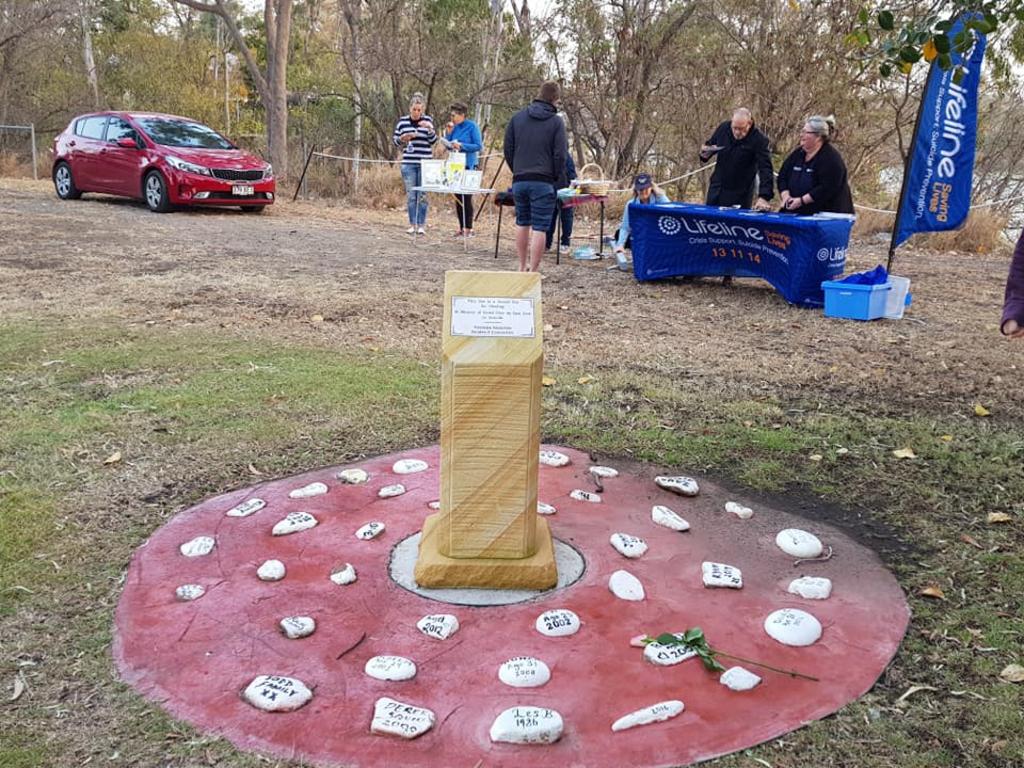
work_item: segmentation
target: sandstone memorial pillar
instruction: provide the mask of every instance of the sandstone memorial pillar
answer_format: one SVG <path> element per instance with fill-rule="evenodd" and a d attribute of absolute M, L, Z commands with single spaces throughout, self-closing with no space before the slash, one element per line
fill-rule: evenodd
<path fill-rule="evenodd" d="M 545 589 L 555 586 L 557 578 L 552 537 L 546 521 L 537 514 L 542 362 L 541 275 L 532 273 L 449 271 L 445 281 L 442 356 L 440 511 L 425 520 L 414 575 L 418 586 L 508 589 Z"/>

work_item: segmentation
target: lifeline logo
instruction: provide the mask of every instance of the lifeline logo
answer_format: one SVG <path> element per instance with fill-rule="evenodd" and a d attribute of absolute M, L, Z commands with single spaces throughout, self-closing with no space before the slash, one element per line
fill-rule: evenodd
<path fill-rule="evenodd" d="M 702 219 L 692 219 L 683 218 L 682 223 L 687 231 L 693 234 L 709 234 L 739 238 L 746 238 L 760 242 L 764 241 L 764 234 L 759 228 L 750 226 L 732 225 L 722 222 L 709 221 Z"/>
<path fill-rule="evenodd" d="M 658 227 L 661 232 L 666 235 L 672 236 L 679 233 L 681 226 L 679 220 L 673 217 L 667 216 L 661 216 L 658 220 Z"/>
<path fill-rule="evenodd" d="M 834 248 L 820 248 L 817 253 L 817 258 L 819 262 L 840 263 L 845 263 L 848 247 L 838 247 Z"/>

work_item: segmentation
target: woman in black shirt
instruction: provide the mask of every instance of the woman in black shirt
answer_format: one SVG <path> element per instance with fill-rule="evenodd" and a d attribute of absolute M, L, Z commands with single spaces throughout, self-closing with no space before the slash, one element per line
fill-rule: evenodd
<path fill-rule="evenodd" d="M 782 211 L 802 215 L 808 215 L 824 211 L 850 214 L 854 213 L 846 166 L 840 154 L 830 142 L 835 129 L 834 117 L 811 116 L 805 123 L 800 135 L 800 145 L 785 160 L 778 175 L 778 187 L 782 202 Z"/>

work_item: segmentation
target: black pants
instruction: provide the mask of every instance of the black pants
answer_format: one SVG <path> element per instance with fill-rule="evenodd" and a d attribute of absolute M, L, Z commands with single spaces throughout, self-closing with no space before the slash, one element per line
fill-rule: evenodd
<path fill-rule="evenodd" d="M 554 238 L 559 219 L 561 219 L 561 241 L 560 245 L 567 247 L 570 245 L 574 222 L 574 207 L 562 207 L 560 200 L 556 205 L 551 223 L 546 233 L 545 250 L 550 249 Z"/>
<path fill-rule="evenodd" d="M 456 206 L 455 205 L 457 219 L 462 230 L 472 230 L 474 213 L 473 208 L 472 195 L 454 195 Z"/>
<path fill-rule="evenodd" d="M 726 207 L 738 205 L 742 209 L 750 209 L 753 201 L 753 188 L 746 190 L 747 191 L 725 188 L 717 181 L 712 181 L 709 186 L 706 200 L 706 204 L 710 206 L 726 206 Z"/>

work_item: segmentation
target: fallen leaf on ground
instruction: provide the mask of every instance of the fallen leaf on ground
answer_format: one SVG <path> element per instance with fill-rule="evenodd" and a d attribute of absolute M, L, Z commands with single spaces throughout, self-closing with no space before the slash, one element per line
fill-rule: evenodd
<path fill-rule="evenodd" d="M 950 442 L 954 439 L 952 435 L 945 434 L 947 435 L 941 435 L 940 439 L 946 442 Z"/>
<path fill-rule="evenodd" d="M 121 461 L 122 455 L 120 451 L 116 451 L 106 458 L 103 462 L 104 465 L 111 465 Z"/>
<path fill-rule="evenodd" d="M 913 685 L 906 692 L 897 699 L 895 703 L 898 704 L 902 702 L 914 694 L 921 691 L 934 691 L 939 690 L 934 687 L 925 685 Z"/>
<path fill-rule="evenodd" d="M 845 455 L 849 453 L 849 449 L 845 447 L 841 447 L 836 450 L 836 454 L 839 455 Z"/>
<path fill-rule="evenodd" d="M 1020 683 L 1024 682 L 1024 666 L 1017 664 L 1010 664 L 1001 671 L 999 676 L 1003 681 L 1014 683 Z"/>
<path fill-rule="evenodd" d="M 557 383 L 557 380 L 549 376 L 542 376 L 542 385 L 546 387 L 550 387 Z"/>
<path fill-rule="evenodd" d="M 961 534 L 960 537 L 962 541 L 975 547 L 979 549 L 983 549 L 983 546 L 973 537 L 968 534 Z"/>
<path fill-rule="evenodd" d="M 923 596 L 938 599 L 946 599 L 943 591 L 938 585 L 930 585 L 920 590 L 919 594 Z"/>
<path fill-rule="evenodd" d="M 11 702 L 17 701 L 22 695 L 25 689 L 25 685 L 20 675 L 19 675 L 14 678 L 13 693 L 9 700 Z"/>
<path fill-rule="evenodd" d="M 312 323 L 317 324 L 324 322 L 324 317 L 320 314 L 313 314 L 310 319 Z"/>
<path fill-rule="evenodd" d="M 898 458 L 905 458 L 912 459 L 916 458 L 916 455 L 912 448 L 908 447 L 892 450 L 893 455 Z"/>
<path fill-rule="evenodd" d="M 820 462 L 823 458 L 824 457 L 820 454 L 813 454 L 808 457 L 809 461 Z"/>
<path fill-rule="evenodd" d="M 1011 515 L 1003 512 L 990 512 L 987 516 L 987 522 L 990 524 L 994 524 L 1010 522 L 1012 521 Z"/>
<path fill-rule="evenodd" d="M 990 411 L 981 404 L 975 404 L 973 411 L 976 416 L 981 417 L 986 417 L 990 415 Z"/>
<path fill-rule="evenodd" d="M 578 378 L 578 384 L 586 384 L 591 382 L 595 379 L 592 376 L 586 375 Z"/>
<path fill-rule="evenodd" d="M 252 474 L 257 476 L 261 476 L 264 474 L 256 468 L 251 462 L 248 466 L 248 471 Z"/>

